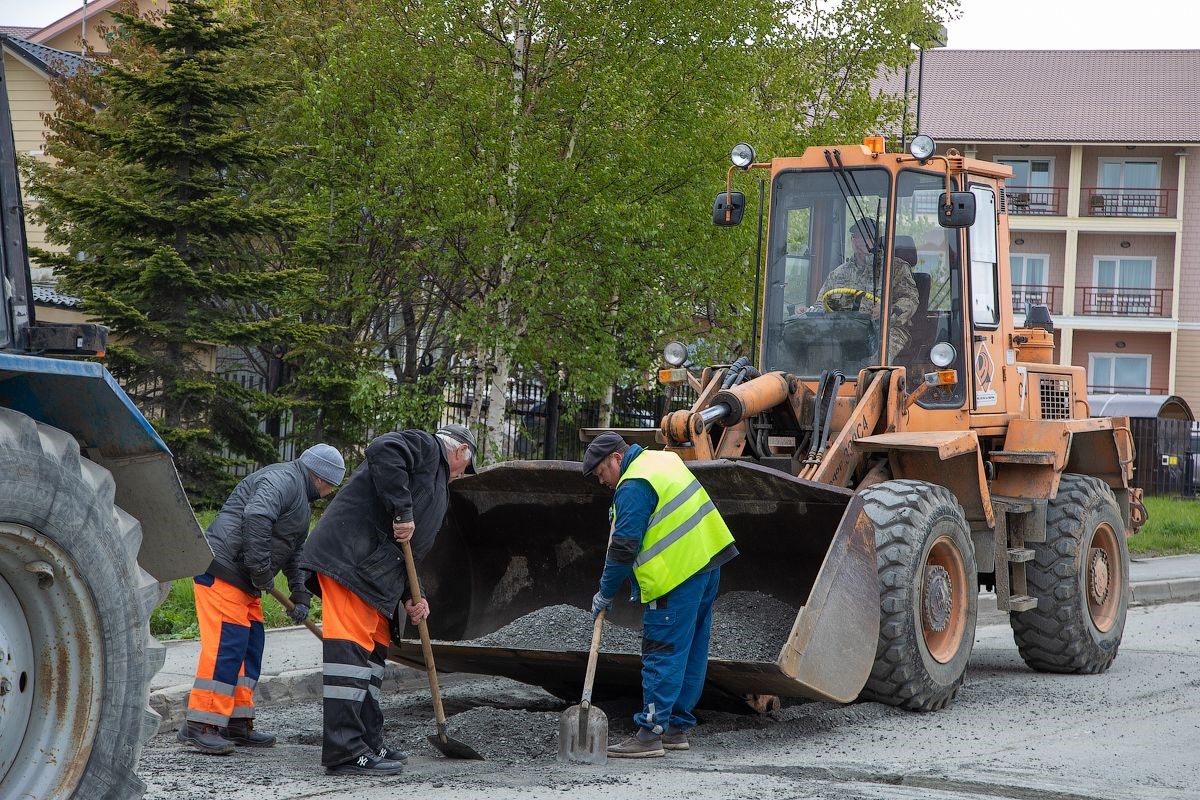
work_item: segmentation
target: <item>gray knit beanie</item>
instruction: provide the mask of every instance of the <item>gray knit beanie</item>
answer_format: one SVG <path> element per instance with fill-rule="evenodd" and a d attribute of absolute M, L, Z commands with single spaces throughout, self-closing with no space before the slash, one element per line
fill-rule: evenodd
<path fill-rule="evenodd" d="M 304 466 L 316 476 L 336 487 L 340 485 L 345 475 L 345 465 L 342 455 L 333 447 L 327 444 L 321 443 L 308 448 L 300 455 L 299 460 Z"/>

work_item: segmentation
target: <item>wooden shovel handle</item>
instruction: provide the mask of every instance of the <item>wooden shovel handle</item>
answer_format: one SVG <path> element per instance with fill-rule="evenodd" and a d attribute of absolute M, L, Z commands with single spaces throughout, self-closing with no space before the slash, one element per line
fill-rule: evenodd
<path fill-rule="evenodd" d="M 424 659 L 426 667 L 435 714 L 435 719 L 438 724 L 440 734 L 444 729 L 446 720 L 441 700 L 439 687 L 437 681 L 435 663 L 426 621 L 422 620 L 418 625 Z M 422 596 L 418 577 L 410 543 L 406 541 L 401 543 L 408 577 L 409 589 L 413 601 L 418 602 L 422 601 Z"/>
<path fill-rule="evenodd" d="M 582 703 L 590 704 L 593 684 L 598 658 L 598 652 L 600 644 L 604 619 L 607 610 L 601 610 L 596 619 L 594 625 L 584 683 L 582 698 Z"/>
<path fill-rule="evenodd" d="M 289 597 L 273 586 L 267 590 L 283 607 L 289 614 L 295 607 Z M 323 636 L 321 627 L 316 625 L 312 620 L 306 617 L 303 623 L 319 640 L 323 640 Z"/>

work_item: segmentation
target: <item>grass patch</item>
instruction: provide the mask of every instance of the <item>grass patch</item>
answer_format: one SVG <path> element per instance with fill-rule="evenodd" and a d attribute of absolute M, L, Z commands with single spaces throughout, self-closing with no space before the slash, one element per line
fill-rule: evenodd
<path fill-rule="evenodd" d="M 1144 500 L 1149 516 L 1148 521 L 1135 536 L 1128 540 L 1131 555 L 1144 557 L 1200 553 L 1200 500 L 1156 497 L 1149 497 Z"/>
<path fill-rule="evenodd" d="M 164 602 L 152 612 L 150 620 L 151 634 L 162 640 L 197 638 L 200 634 L 195 610 L 192 577 L 173 580 L 170 592 Z M 265 628 L 273 628 L 289 626 L 294 624 L 274 597 L 264 594 L 262 601 Z M 202 529 L 206 529 L 216 515 L 216 511 L 204 511 L 196 515 Z M 314 596 L 309 619 L 319 623 L 321 619 L 321 599 Z M 290 594 L 285 576 L 278 574 L 275 580 L 275 587 L 286 595 Z"/>

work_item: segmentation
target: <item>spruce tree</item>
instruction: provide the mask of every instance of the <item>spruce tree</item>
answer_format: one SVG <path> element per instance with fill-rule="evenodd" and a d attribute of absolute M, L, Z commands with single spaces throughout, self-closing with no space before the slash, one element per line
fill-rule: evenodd
<path fill-rule="evenodd" d="M 66 254 L 37 253 L 41 261 L 53 265 L 63 287 L 83 297 L 85 313 L 112 328 L 106 365 L 151 419 L 175 455 L 186 487 L 196 502 L 219 501 L 230 482 L 224 451 L 259 461 L 276 460 L 272 441 L 259 430 L 259 416 L 278 410 L 278 401 L 219 376 L 205 358 L 213 346 L 288 349 L 321 335 L 317 327 L 300 323 L 294 311 L 315 283 L 313 272 L 288 266 L 287 243 L 298 212 L 259 194 L 265 177 L 290 151 L 266 144 L 253 122 L 256 110 L 276 91 L 276 84 L 256 78 L 246 64 L 261 36 L 260 25 L 220 17 L 211 0 L 176 0 L 159 20 L 115 13 L 118 36 L 127 37 L 113 48 L 117 57 L 76 79 L 75 88 L 87 87 L 92 102 L 61 105 L 62 113 L 51 119 L 46 153 L 56 160 L 33 167 L 30 189 L 42 200 L 36 215 L 47 224 L 49 240 L 66 248 Z"/>

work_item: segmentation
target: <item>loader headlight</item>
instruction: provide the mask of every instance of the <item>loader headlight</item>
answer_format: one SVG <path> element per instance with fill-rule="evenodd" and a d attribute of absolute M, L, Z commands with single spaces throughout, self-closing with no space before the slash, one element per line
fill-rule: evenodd
<path fill-rule="evenodd" d="M 930 353 L 930 360 L 935 366 L 943 368 L 947 367 L 954 363 L 957 354 L 954 347 L 945 341 L 932 346 Z"/>
<path fill-rule="evenodd" d="M 677 367 L 681 366 L 686 362 L 688 354 L 686 346 L 681 342 L 673 340 L 667 343 L 664 348 L 663 354 L 665 362 L 672 367 Z"/>
<path fill-rule="evenodd" d="M 909 151 L 911 155 L 919 161 L 923 162 L 933 155 L 936 145 L 934 140 L 931 136 L 924 134 L 919 134 L 912 139 L 909 147 Z"/>
<path fill-rule="evenodd" d="M 731 150 L 731 160 L 733 165 L 741 169 L 747 169 L 755 160 L 755 152 L 752 146 L 746 143 L 739 143 Z"/>

